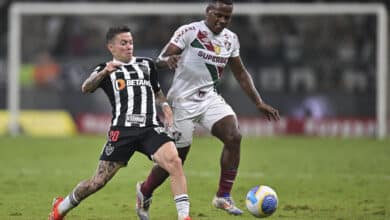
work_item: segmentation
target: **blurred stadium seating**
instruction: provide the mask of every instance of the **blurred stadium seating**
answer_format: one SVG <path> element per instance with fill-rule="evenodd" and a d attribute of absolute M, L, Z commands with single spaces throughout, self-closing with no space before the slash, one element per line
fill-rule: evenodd
<path fill-rule="evenodd" d="M 283 116 L 295 118 L 312 117 L 360 117 L 371 118 L 375 116 L 375 80 L 376 20 L 374 16 L 366 15 L 342 15 L 338 16 L 315 16 L 315 18 L 299 16 L 234 16 L 230 29 L 239 34 L 241 45 L 241 55 L 252 75 L 257 87 L 266 100 L 279 108 Z M 65 109 L 75 117 L 85 112 L 106 113 L 110 111 L 107 101 L 99 91 L 97 96 L 85 96 L 80 94 L 80 85 L 96 64 L 110 58 L 105 48 L 103 39 L 107 27 L 113 24 L 126 24 L 131 27 L 135 38 L 135 55 L 155 57 L 177 27 L 187 22 L 200 19 L 200 16 L 169 16 L 162 19 L 158 16 L 149 16 L 135 23 L 131 16 L 86 16 L 82 17 L 56 16 L 32 16 L 24 19 L 23 25 L 22 52 L 23 67 L 21 76 L 22 90 L 21 105 L 22 109 Z M 247 99 L 239 98 L 245 95 L 229 74 L 225 73 L 224 81 L 221 85 L 222 94 L 241 117 L 255 116 L 258 112 L 253 108 L 247 108 L 252 103 Z M 7 11 L 10 1 L 1 4 L 0 41 L 0 109 L 6 108 L 6 79 Z M 42 53 L 51 55 L 52 61 L 59 65 L 58 72 L 51 75 L 56 79 L 39 83 L 33 74 L 37 58 Z M 161 82 L 165 92 L 170 83 L 171 74 L 161 73 Z M 250 24 L 254 28 L 249 30 L 241 24 Z M 173 1 L 145 1 L 149 2 L 175 2 Z M 292 1 L 271 1 L 275 3 Z M 82 1 L 61 1 L 65 2 L 84 2 Z M 258 1 L 239 1 L 243 2 L 260 2 Z M 339 2 L 337 1 L 320 1 L 324 2 Z"/>

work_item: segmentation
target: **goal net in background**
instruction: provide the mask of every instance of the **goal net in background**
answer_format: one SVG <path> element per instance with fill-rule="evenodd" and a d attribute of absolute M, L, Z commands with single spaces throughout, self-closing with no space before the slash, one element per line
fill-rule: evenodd
<path fill-rule="evenodd" d="M 385 8 L 378 4 L 235 4 L 232 22 L 230 29 L 238 34 L 241 44 L 241 55 L 255 82 L 256 86 L 266 101 L 280 109 L 283 119 L 276 123 L 269 123 L 261 118 L 253 105 L 241 90 L 227 69 L 224 74 L 221 92 L 239 116 L 241 128 L 246 135 L 263 135 L 294 134 L 349 137 L 356 136 L 375 136 L 382 138 L 388 135 L 389 95 L 387 89 L 387 14 Z M 34 132 L 39 127 L 47 127 L 41 132 L 46 133 L 61 127 L 68 132 L 93 133 L 105 133 L 110 119 L 110 109 L 109 102 L 101 91 L 93 95 L 82 95 L 80 89 L 81 83 L 98 63 L 107 61 L 110 57 L 104 46 L 104 36 L 109 26 L 127 24 L 132 30 L 135 42 L 135 55 L 156 57 L 175 30 L 182 24 L 203 19 L 205 4 L 114 4 L 18 3 L 11 6 L 10 17 L 8 76 L 7 83 L 8 113 L 5 113 L 11 134 Z M 166 93 L 173 75 L 162 71 L 160 79 Z"/>

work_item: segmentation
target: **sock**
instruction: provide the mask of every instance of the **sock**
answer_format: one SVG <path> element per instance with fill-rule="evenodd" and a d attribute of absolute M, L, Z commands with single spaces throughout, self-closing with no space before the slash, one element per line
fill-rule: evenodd
<path fill-rule="evenodd" d="M 64 215 L 72 209 L 76 207 L 80 202 L 76 200 L 74 196 L 74 191 L 64 198 L 64 200 L 59 204 L 58 208 L 58 212 L 62 215 Z"/>
<path fill-rule="evenodd" d="M 235 178 L 237 174 L 237 169 L 231 169 L 229 170 L 221 170 L 221 172 L 219 184 L 219 188 L 216 195 L 219 197 L 225 197 L 230 196 L 230 194 Z"/>
<path fill-rule="evenodd" d="M 189 216 L 189 212 L 190 206 L 189 198 L 187 194 L 186 194 L 175 195 L 174 199 L 176 203 L 177 213 L 178 211 L 178 216 L 182 216 L 186 217 Z"/>
<path fill-rule="evenodd" d="M 156 166 L 154 166 L 149 175 L 145 181 L 141 186 L 141 189 L 140 189 L 142 193 L 145 197 L 150 198 L 152 195 L 154 190 L 164 182 L 167 177 L 169 177 L 169 173 L 160 167 Z"/>

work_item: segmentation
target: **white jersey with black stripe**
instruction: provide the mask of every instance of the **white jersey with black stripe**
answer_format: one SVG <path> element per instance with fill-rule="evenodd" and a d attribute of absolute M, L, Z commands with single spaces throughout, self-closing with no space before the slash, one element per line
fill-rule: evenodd
<path fill-rule="evenodd" d="M 157 79 L 157 75 L 153 61 L 149 58 L 137 57 L 133 57 L 129 63 L 123 63 L 114 59 L 114 62 L 121 63 L 123 65 L 100 82 L 99 88 L 100 86 L 109 98 L 112 108 L 112 126 L 133 127 L 143 127 L 156 126 L 160 125 L 157 116 L 157 112 L 155 102 L 155 93 L 161 89 Z M 96 74 L 105 68 L 105 63 L 97 66 L 92 74 Z"/>
<path fill-rule="evenodd" d="M 239 56 L 239 41 L 236 34 L 226 28 L 219 34 L 214 34 L 206 25 L 204 21 L 198 21 L 179 27 L 172 37 L 170 43 L 175 45 L 183 50 L 175 72 L 174 78 L 170 89 L 167 96 L 173 107 L 184 109 L 198 109 L 203 106 L 207 106 L 212 96 L 218 96 L 216 89 L 222 75 L 224 69 L 230 57 L 235 57 Z"/>

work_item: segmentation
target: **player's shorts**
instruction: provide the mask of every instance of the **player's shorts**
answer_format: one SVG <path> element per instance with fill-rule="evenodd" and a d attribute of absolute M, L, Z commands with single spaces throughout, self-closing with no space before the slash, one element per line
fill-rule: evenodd
<path fill-rule="evenodd" d="M 151 127 L 137 128 L 115 127 L 111 127 L 108 133 L 108 140 L 105 145 L 101 154 L 100 160 L 124 162 L 126 165 L 136 150 L 137 151 L 144 154 L 150 159 L 153 154 L 165 143 L 173 140 L 168 136 L 163 127 Z"/>
<path fill-rule="evenodd" d="M 191 145 L 193 138 L 193 134 L 195 127 L 196 123 L 201 125 L 211 132 L 213 126 L 216 122 L 229 115 L 237 116 L 229 104 L 228 105 L 222 97 L 218 95 L 218 96 L 209 103 L 205 107 L 199 108 L 199 112 L 195 114 L 192 110 L 191 112 L 185 109 L 175 108 L 173 107 L 174 122 L 173 125 L 174 131 L 175 131 L 181 134 L 176 136 L 176 147 L 179 148 L 186 147 Z"/>

